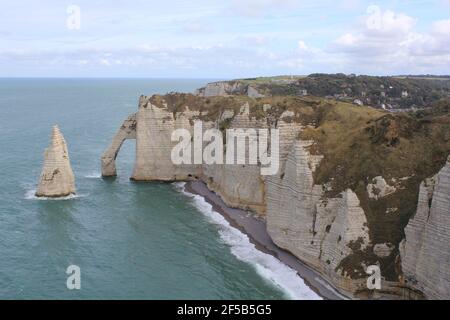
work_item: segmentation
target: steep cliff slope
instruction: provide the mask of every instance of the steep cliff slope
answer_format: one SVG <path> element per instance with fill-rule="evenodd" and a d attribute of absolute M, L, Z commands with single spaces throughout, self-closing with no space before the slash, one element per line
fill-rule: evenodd
<path fill-rule="evenodd" d="M 369 108 L 319 98 L 286 96 L 252 98 L 247 96 L 203 97 L 186 94 L 171 94 L 163 96 L 141 97 L 135 125 L 121 128 L 126 134 L 118 134 L 116 146 L 125 138 L 136 136 L 136 161 L 132 178 L 141 181 L 160 180 L 167 181 L 201 179 L 230 206 L 249 209 L 266 218 L 269 234 L 277 245 L 290 251 L 329 280 L 342 291 L 350 295 L 365 297 L 373 295 L 366 287 L 366 268 L 370 265 L 380 265 L 383 281 L 381 293 L 412 297 L 429 296 L 424 287 L 418 288 L 410 283 L 405 284 L 399 254 L 399 244 L 405 236 L 404 229 L 415 212 L 421 182 L 437 173 L 444 165 L 450 150 L 450 117 L 444 106 L 439 113 L 391 114 Z M 276 175 L 264 176 L 260 175 L 260 165 L 240 164 L 191 164 L 175 165 L 171 160 L 171 151 L 177 142 L 170 141 L 173 130 L 183 128 L 194 134 L 194 123 L 198 120 L 203 121 L 203 129 L 216 128 L 223 132 L 229 128 L 259 128 L 280 129 L 280 166 Z M 406 270 L 411 273 L 417 261 L 410 261 Z M 445 197 L 441 197 L 441 207 L 449 204 Z M 115 158 L 117 150 L 113 147 L 111 160 Z M 448 272 L 449 264 L 439 267 Z M 427 242 L 426 238 L 418 236 L 418 241 Z M 110 162 L 104 161 L 105 168 L 111 167 Z M 430 228 L 433 237 L 438 235 Z M 448 228 L 442 231 L 448 235 Z"/>
<path fill-rule="evenodd" d="M 426 297 L 433 299 L 450 299 L 450 272 L 449 268 L 450 262 L 450 157 L 443 169 L 435 176 L 422 182 L 420 189 L 417 212 L 409 222 L 405 230 L 405 238 L 400 246 L 401 257 L 405 284 L 413 286 L 424 293 Z"/>

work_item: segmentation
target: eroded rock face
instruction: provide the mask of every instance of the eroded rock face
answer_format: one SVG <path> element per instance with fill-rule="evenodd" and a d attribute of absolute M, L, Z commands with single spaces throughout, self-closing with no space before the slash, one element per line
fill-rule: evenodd
<path fill-rule="evenodd" d="M 189 164 L 175 165 L 171 159 L 171 152 L 173 148 L 178 142 L 171 141 L 171 135 L 177 129 L 185 129 L 189 131 L 193 138 L 194 132 L 194 125 L 193 118 L 199 115 L 199 111 L 190 111 L 188 105 L 185 111 L 174 114 L 165 107 L 159 107 L 153 104 L 146 97 L 142 97 L 136 117 L 137 122 L 136 133 L 136 159 L 132 179 L 139 181 L 159 180 L 164 181 L 187 180 L 192 179 L 199 176 L 201 172 L 201 164 Z M 212 123 L 204 122 L 203 125 L 204 129 L 210 127 Z"/>
<path fill-rule="evenodd" d="M 237 164 L 215 165 L 208 165 L 204 164 L 202 167 L 202 178 L 207 184 L 209 189 L 220 195 L 225 203 L 230 206 L 246 209 L 250 209 L 261 214 L 265 213 L 265 188 L 264 179 L 260 174 L 260 167 L 257 165 L 250 165 L 248 159 L 248 145 L 246 145 L 246 152 L 245 165 Z M 263 121 L 252 118 L 249 113 L 249 107 L 248 104 L 241 106 L 238 113 L 231 118 L 230 128 L 267 128 L 267 123 Z M 249 184 L 253 187 L 248 188 Z"/>
<path fill-rule="evenodd" d="M 239 83 L 235 82 L 212 82 L 214 83 L 209 83 L 204 87 L 197 90 L 196 94 L 200 96 L 206 97 L 219 96 L 224 96 L 243 91 L 243 85 Z"/>
<path fill-rule="evenodd" d="M 119 129 L 110 145 L 107 150 L 103 154 L 101 159 L 102 167 L 102 176 L 106 177 L 117 176 L 115 161 L 122 145 L 125 140 L 130 139 L 136 139 L 136 114 L 132 114 L 125 120 Z"/>
<path fill-rule="evenodd" d="M 390 256 L 392 252 L 395 247 L 390 243 L 383 243 L 379 244 L 375 244 L 373 248 L 373 253 L 379 257 L 386 257 Z"/>
<path fill-rule="evenodd" d="M 354 292 L 359 288 L 364 285 L 364 281 L 351 279 L 344 270 L 340 270 L 340 265 L 343 259 L 353 253 L 352 244 L 358 245 L 361 250 L 370 244 L 366 218 L 357 196 L 352 190 L 347 190 L 341 194 L 339 198 L 328 199 L 323 197 L 324 187 L 314 183 L 313 173 L 322 156 L 312 155 L 306 149 L 312 142 L 298 140 L 294 143 L 287 160 L 285 169 L 281 176 L 271 177 L 267 180 L 267 226 L 269 234 L 277 245 L 288 250 L 312 267 L 319 271 L 342 290 L 349 292 Z"/>
<path fill-rule="evenodd" d="M 396 191 L 396 189 L 394 186 L 390 186 L 385 180 L 382 176 L 378 176 L 374 178 L 373 177 L 373 181 L 367 185 L 367 190 L 369 198 L 378 200 L 379 199 L 384 197 Z"/>
<path fill-rule="evenodd" d="M 259 92 L 259 91 L 251 86 L 248 86 L 247 93 L 248 96 L 250 97 L 257 98 L 264 97 L 264 95 L 260 93 Z"/>
<path fill-rule="evenodd" d="M 330 180 L 317 183 L 314 179 L 320 164 L 326 161 L 318 152 L 313 141 L 301 140 L 310 125 L 310 120 L 301 123 L 294 107 L 281 109 L 264 102 L 250 110 L 248 100 L 237 100 L 238 104 L 229 103 L 234 99 L 222 98 L 230 104 L 214 110 L 214 99 L 198 99 L 208 101 L 208 106 L 189 106 L 186 100 L 178 101 L 141 97 L 137 114 L 127 119 L 102 159 L 104 173 L 115 173 L 114 159 L 123 140 L 129 138 L 136 138 L 136 159 L 132 179 L 144 181 L 160 180 L 167 181 L 183 181 L 200 178 L 231 207 L 250 209 L 266 218 L 269 235 L 277 245 L 289 251 L 320 273 L 336 287 L 350 296 L 363 293 L 370 297 L 366 284 L 366 263 L 382 265 L 380 261 L 397 258 L 397 245 L 385 240 L 373 243 L 369 235 L 368 220 L 364 211 L 367 205 L 367 200 L 381 202 L 401 191 L 396 179 L 391 178 L 388 183 L 379 175 L 357 190 L 347 187 L 334 191 Z M 448 295 L 449 290 L 448 283 L 449 275 L 448 268 L 449 224 L 448 216 L 450 167 L 448 163 L 439 176 L 424 183 L 421 188 L 417 213 L 405 230 L 406 240 L 402 245 L 402 263 L 406 278 L 414 279 L 407 284 L 431 297 Z M 280 164 L 278 174 L 271 176 L 261 176 L 260 165 L 187 164 L 175 165 L 171 158 L 171 152 L 177 142 L 171 141 L 171 134 L 177 129 L 187 129 L 193 137 L 195 120 L 203 121 L 203 129 L 256 128 L 279 129 L 280 143 Z M 409 288 L 399 284 L 397 277 L 399 273 L 396 268 L 394 275 L 383 282 L 383 296 L 388 291 L 395 295 L 407 297 Z M 385 210 L 387 214 L 394 215 L 399 208 L 389 205 Z M 224 88 L 215 88 L 210 92 L 215 94 Z M 426 260 L 434 261 L 430 266 L 426 266 Z M 428 276 L 435 279 L 424 280 Z M 214 111 L 208 116 L 208 110 Z"/>
<path fill-rule="evenodd" d="M 400 245 L 400 249 L 404 279 L 407 285 L 419 290 L 429 299 L 450 299 L 450 156 L 445 166 L 435 177 L 426 180 L 421 184 L 420 189 L 417 211 L 414 217 L 411 218 L 405 230 L 405 238 Z"/>
<path fill-rule="evenodd" d="M 67 146 L 65 140 L 58 127 L 54 125 L 52 133 L 51 142 L 44 154 L 44 163 L 38 186 L 36 193 L 36 196 L 41 197 L 63 197 L 76 193 L 74 174 L 71 168 Z"/>
<path fill-rule="evenodd" d="M 249 97 L 257 98 L 264 97 L 264 95 L 260 93 L 257 89 L 249 85 L 244 84 L 239 82 L 230 82 L 227 81 L 223 82 L 215 82 L 207 84 L 206 86 L 197 90 L 196 94 L 203 97 L 223 96 L 234 95 L 246 95 Z"/>

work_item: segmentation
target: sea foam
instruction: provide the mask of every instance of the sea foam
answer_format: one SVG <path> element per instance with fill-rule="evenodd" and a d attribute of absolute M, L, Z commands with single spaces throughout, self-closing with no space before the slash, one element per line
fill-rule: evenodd
<path fill-rule="evenodd" d="M 36 191 L 36 189 L 32 189 L 34 190 L 30 190 L 26 191 L 25 195 L 25 199 L 30 200 L 50 200 L 54 201 L 67 200 L 76 199 L 82 197 L 86 196 L 84 195 L 76 194 L 72 194 L 68 196 L 62 197 L 52 198 L 54 197 L 38 197 L 35 195 Z"/>
<path fill-rule="evenodd" d="M 102 177 L 101 173 L 97 172 L 93 172 L 91 173 L 86 175 L 83 177 L 90 179 L 98 179 Z"/>
<path fill-rule="evenodd" d="M 323 299 L 307 286 L 297 272 L 273 256 L 265 253 L 257 249 L 250 241 L 247 235 L 236 228 L 232 227 L 226 219 L 219 213 L 214 210 L 212 206 L 201 196 L 190 193 L 185 190 L 185 182 L 174 183 L 177 190 L 192 198 L 194 206 L 205 215 L 208 220 L 219 227 L 219 233 L 221 240 L 229 246 L 233 255 L 240 260 L 250 264 L 255 268 L 257 273 L 272 284 L 280 289 L 286 294 L 288 298 L 300 300 L 318 300 Z"/>

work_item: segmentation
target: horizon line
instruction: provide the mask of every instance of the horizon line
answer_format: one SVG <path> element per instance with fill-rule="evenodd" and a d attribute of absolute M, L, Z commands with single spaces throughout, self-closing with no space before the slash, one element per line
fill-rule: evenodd
<path fill-rule="evenodd" d="M 298 78 L 307 77 L 311 75 L 334 75 L 357 76 L 380 77 L 429 77 L 450 78 L 450 74 L 403 74 L 381 75 L 358 74 L 354 73 L 335 73 L 313 72 L 305 75 L 293 74 L 283 74 L 271 75 L 255 76 L 233 77 L 185 77 L 181 76 L 179 77 L 175 76 L 171 77 L 133 76 L 0 76 L 0 79 L 143 79 L 166 80 L 176 79 L 179 80 L 207 80 L 224 81 L 239 80 L 254 79 L 265 78 L 288 77 L 293 77 Z"/>

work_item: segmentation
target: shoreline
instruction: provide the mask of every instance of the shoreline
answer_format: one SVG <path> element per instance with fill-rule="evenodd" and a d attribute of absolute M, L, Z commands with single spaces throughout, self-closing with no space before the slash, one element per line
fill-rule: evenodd
<path fill-rule="evenodd" d="M 253 214 L 247 211 L 228 207 L 217 194 L 209 190 L 204 182 L 200 181 L 191 181 L 186 183 L 185 190 L 190 193 L 203 197 L 205 201 L 212 205 L 214 210 L 221 214 L 231 225 L 247 235 L 250 240 L 258 250 L 271 255 L 297 272 L 298 276 L 302 279 L 307 286 L 325 300 L 343 300 L 348 298 L 340 293 L 316 272 L 306 265 L 291 253 L 275 245 L 267 232 L 265 221 L 257 217 Z"/>

